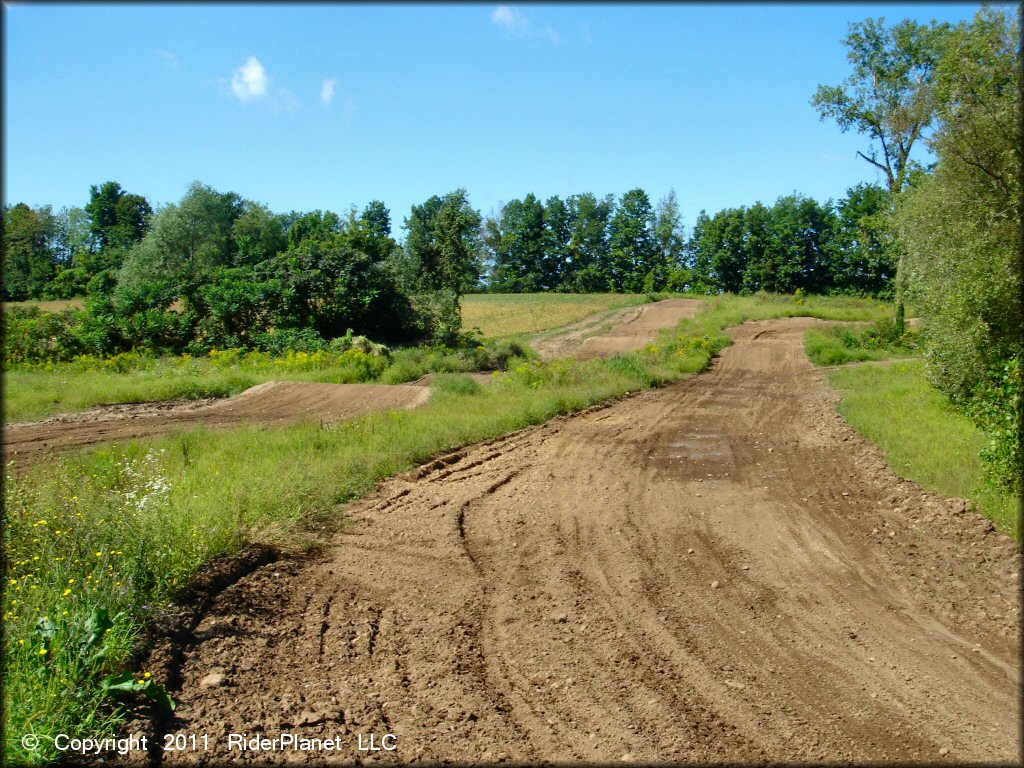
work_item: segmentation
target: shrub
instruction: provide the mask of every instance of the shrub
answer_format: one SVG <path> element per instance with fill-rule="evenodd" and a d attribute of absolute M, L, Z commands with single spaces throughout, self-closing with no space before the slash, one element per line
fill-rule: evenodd
<path fill-rule="evenodd" d="M 1021 478 L 1024 473 L 1024 465 L 1022 461 L 1021 434 L 1022 381 L 1023 381 L 1020 356 L 1014 356 L 1005 363 L 1001 371 L 980 388 L 971 405 L 970 413 L 989 439 L 986 445 L 979 454 L 987 466 L 991 480 L 1015 493 L 1019 493 L 1021 489 Z"/>

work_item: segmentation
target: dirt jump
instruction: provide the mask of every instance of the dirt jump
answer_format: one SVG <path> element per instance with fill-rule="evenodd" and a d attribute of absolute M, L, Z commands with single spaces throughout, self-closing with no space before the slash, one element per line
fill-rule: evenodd
<path fill-rule="evenodd" d="M 427 386 L 358 384 L 329 384 L 297 382 L 268 382 L 251 388 L 232 398 L 103 406 L 81 413 L 58 416 L 40 422 L 9 425 L 4 428 L 4 461 L 31 458 L 50 451 L 57 451 L 110 441 L 134 439 L 199 427 L 219 428 L 251 424 L 277 426 L 308 418 L 319 419 L 326 422 L 349 418 L 378 410 L 393 410 L 416 407 L 429 400 L 430 392 Z"/>
<path fill-rule="evenodd" d="M 1019 761 L 1019 563 L 1015 544 L 960 502 L 935 496 L 892 474 L 879 451 L 836 414 L 835 396 L 803 353 L 803 332 L 814 320 L 788 319 L 745 324 L 733 331 L 735 340 L 703 375 L 448 455 L 384 485 L 377 495 L 347 508 L 352 525 L 316 560 L 281 560 L 257 569 L 221 593 L 186 640 L 173 732 L 210 734 L 210 750 L 165 753 L 167 763 L 361 761 L 369 737 L 397 748 L 372 754 L 381 761 L 532 762 Z M 228 748 L 229 735 L 334 739 L 339 751 L 303 752 Z"/>
<path fill-rule="evenodd" d="M 196 427 L 223 428 L 247 423 L 275 427 L 304 419 L 335 421 L 375 411 L 417 407 L 429 399 L 431 374 L 409 385 L 331 384 L 293 382 L 267 382 L 227 400 L 209 399 L 197 401 L 170 401 L 102 406 L 79 413 L 59 415 L 39 422 L 6 425 L 4 429 L 3 461 L 30 459 L 39 455 L 106 442 L 143 438 Z M 592 357 L 639 349 L 654 340 L 661 329 L 674 326 L 681 317 L 692 316 L 702 304 L 699 300 L 673 299 L 588 318 L 536 344 L 543 359 L 561 356 Z M 470 374 L 482 382 L 490 382 L 491 374 Z"/>
<path fill-rule="evenodd" d="M 585 319 L 551 335 L 536 340 L 531 344 L 541 357 L 546 360 L 558 357 L 593 358 L 631 352 L 641 349 L 656 339 L 660 330 L 674 327 L 682 318 L 694 316 L 704 302 L 696 299 L 671 299 L 616 311 L 610 315 L 597 315 Z"/>

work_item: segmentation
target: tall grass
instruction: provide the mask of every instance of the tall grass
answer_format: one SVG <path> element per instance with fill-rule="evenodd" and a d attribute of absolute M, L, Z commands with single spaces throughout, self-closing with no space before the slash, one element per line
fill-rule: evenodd
<path fill-rule="evenodd" d="M 862 433 L 881 447 L 894 471 L 928 489 L 946 496 L 968 498 L 1001 529 L 1021 541 L 1020 514 L 1020 499 L 986 482 L 985 469 L 978 453 L 986 442 L 985 436 L 967 416 L 953 408 L 945 397 L 927 382 L 924 373 L 924 360 L 914 359 L 883 365 L 868 363 L 834 371 L 829 376 L 830 383 L 844 394 L 838 408 L 842 415 Z"/>
<path fill-rule="evenodd" d="M 183 590 L 204 562 L 258 540 L 289 548 L 313 545 L 344 521 L 341 504 L 370 492 L 383 478 L 412 467 L 434 455 L 571 412 L 614 396 L 678 379 L 703 369 L 729 339 L 722 329 L 749 319 L 805 314 L 843 319 L 869 319 L 886 309 L 871 302 L 816 299 L 798 305 L 789 297 L 718 297 L 642 351 L 605 360 L 541 362 L 516 356 L 487 388 L 455 372 L 437 377 L 431 402 L 415 410 L 373 414 L 337 424 L 303 423 L 281 428 L 246 427 L 232 430 L 196 430 L 172 436 L 92 449 L 28 467 L 25 472 L 8 476 L 4 490 L 8 521 L 3 537 L 9 565 L 9 584 L 4 596 L 7 734 L 6 757 L 9 762 L 38 762 L 57 757 L 52 736 L 85 728 L 90 736 L 101 737 L 114 731 L 119 713 L 101 683 L 105 675 L 131 672 L 144 682 L 146 670 L 125 669 L 132 643 L 153 614 Z M 25 753 L 18 736 L 31 732 L 42 737 L 40 752 Z M 111 617 L 100 641 L 90 642 L 99 615 Z"/>

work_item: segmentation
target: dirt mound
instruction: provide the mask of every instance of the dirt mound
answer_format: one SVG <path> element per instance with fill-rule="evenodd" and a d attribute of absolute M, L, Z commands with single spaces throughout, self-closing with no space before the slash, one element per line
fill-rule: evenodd
<path fill-rule="evenodd" d="M 41 422 L 9 425 L 4 428 L 4 461 L 32 457 L 47 451 L 57 451 L 109 441 L 133 439 L 163 434 L 176 429 L 188 429 L 201 426 L 216 428 L 236 426 L 241 424 L 278 425 L 310 418 L 329 422 L 373 412 L 417 407 L 429 399 L 430 391 L 427 387 L 410 385 L 334 384 L 287 382 L 268 382 L 251 388 L 232 398 L 185 402 L 168 402 L 107 406 L 79 413 L 57 416 Z"/>
<path fill-rule="evenodd" d="M 708 372 L 682 383 L 542 425 L 447 456 L 387 484 L 376 497 L 348 508 L 354 526 L 319 561 L 271 563 L 221 593 L 189 639 L 173 731 L 210 734 L 210 752 L 169 752 L 167 762 L 349 760 L 367 757 L 357 747 L 394 733 L 398 749 L 373 756 L 398 761 L 516 762 L 1019 761 L 1018 555 L 1014 544 L 958 502 L 934 496 L 891 474 L 878 450 L 836 415 L 834 394 L 802 352 L 803 329 L 815 321 L 797 319 L 745 324 Z M 231 734 L 336 739 L 337 751 L 227 749 Z"/>
<path fill-rule="evenodd" d="M 626 353 L 641 349 L 654 340 L 660 330 L 673 327 L 684 317 L 692 317 L 703 304 L 699 299 L 670 299 L 662 301 L 624 309 L 609 315 L 596 315 L 574 324 L 554 335 L 537 340 L 532 345 L 542 358 L 571 357 L 582 359 L 602 357 L 618 353 Z"/>

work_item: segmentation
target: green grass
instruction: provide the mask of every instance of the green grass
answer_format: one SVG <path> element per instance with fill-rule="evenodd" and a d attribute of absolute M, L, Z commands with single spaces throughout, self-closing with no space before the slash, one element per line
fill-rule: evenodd
<path fill-rule="evenodd" d="M 685 319 L 641 352 L 605 360 L 541 362 L 518 357 L 485 388 L 458 372 L 437 376 L 432 401 L 415 410 L 373 414 L 337 424 L 303 423 L 281 428 L 201 429 L 166 437 L 92 449 L 37 463 L 6 479 L 4 545 L 10 569 L 4 599 L 7 734 L 39 733 L 43 748 L 39 754 L 25 754 L 16 738 L 5 745 L 8 762 L 41 761 L 56 757 L 51 737 L 60 732 L 86 732 L 95 739 L 112 733 L 120 713 L 100 684 L 105 675 L 132 672 L 142 681 L 146 670 L 127 669 L 130 648 L 151 616 L 184 590 L 204 562 L 255 541 L 296 548 L 315 545 L 345 521 L 341 504 L 370 492 L 384 478 L 412 467 L 436 454 L 487 439 L 625 393 L 684 377 L 702 369 L 730 339 L 722 330 L 743 320 L 800 314 L 861 321 L 888 310 L 881 304 L 843 299 L 810 299 L 799 305 L 790 297 L 713 297 L 696 317 Z M 97 642 L 88 643 L 90 622 L 100 611 L 110 616 L 112 626 Z"/>
<path fill-rule="evenodd" d="M 526 335 L 554 329 L 574 323 L 592 315 L 644 303 L 648 300 L 646 296 L 635 294 L 550 294 L 473 294 L 462 297 L 463 327 L 468 330 L 478 328 L 483 336 L 493 338 Z"/>
<path fill-rule="evenodd" d="M 1001 529 L 1020 541 L 1019 499 L 986 483 L 984 467 L 978 453 L 985 443 L 985 436 L 968 417 L 954 409 L 944 397 L 926 381 L 923 360 L 906 360 L 884 365 L 869 363 L 835 371 L 829 375 L 830 384 L 844 393 L 839 409 L 843 416 L 862 433 L 881 447 L 894 471 L 927 489 L 948 497 L 968 498 Z"/>

